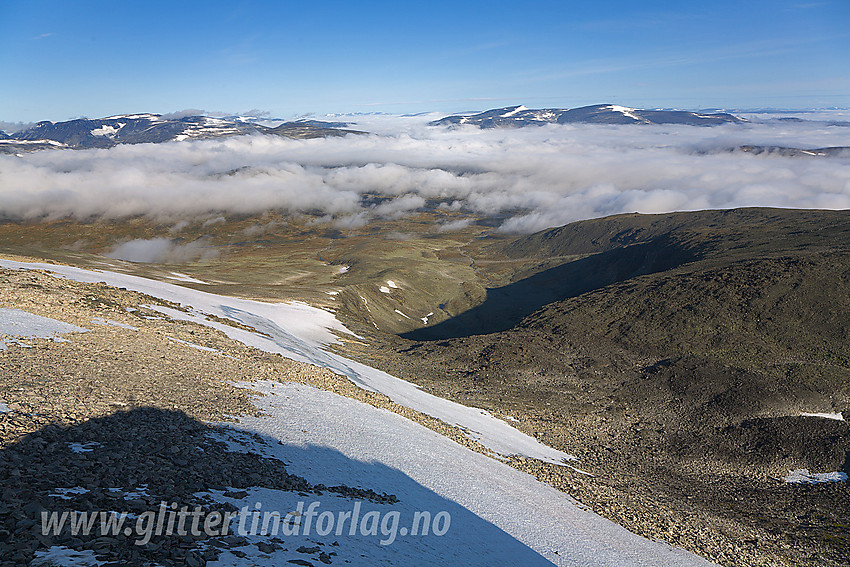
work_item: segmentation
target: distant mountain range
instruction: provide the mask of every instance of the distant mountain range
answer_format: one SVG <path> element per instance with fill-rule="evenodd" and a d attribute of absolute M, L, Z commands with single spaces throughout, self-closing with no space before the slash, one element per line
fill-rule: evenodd
<path fill-rule="evenodd" d="M 282 123 L 274 127 L 262 125 L 260 119 L 247 116 L 214 117 L 199 115 L 173 117 L 168 115 L 141 113 L 112 116 L 96 119 L 83 118 L 60 122 L 42 121 L 28 128 L 11 133 L 0 131 L 0 154 L 15 154 L 47 149 L 78 149 L 109 148 L 123 144 L 158 143 L 174 141 L 211 139 L 250 134 L 274 135 L 298 139 L 328 137 L 365 132 L 349 129 L 349 122 L 303 119 Z M 645 110 L 610 104 L 603 104 L 570 109 L 530 109 L 523 106 L 513 106 L 471 114 L 452 115 L 428 123 L 433 126 L 473 125 L 482 128 L 516 128 L 549 124 L 673 124 L 707 126 L 731 123 L 747 123 L 746 119 L 724 112 L 701 112 L 674 110 Z M 753 145 L 729 147 L 724 150 L 795 157 L 842 157 L 847 155 L 848 147 L 805 148 Z M 850 122 L 832 122 L 828 125 L 850 126 Z M 781 118 L 782 121 L 803 121 L 796 118 Z"/>
<path fill-rule="evenodd" d="M 762 145 L 743 145 L 734 148 L 734 150 L 752 153 L 756 155 L 762 154 L 777 155 L 785 157 L 850 157 L 850 147 L 846 146 L 840 146 L 816 148 L 798 148 L 778 146 Z"/>
<path fill-rule="evenodd" d="M 355 131 L 340 129 L 346 123 L 303 120 L 283 123 L 273 128 L 261 125 L 242 117 L 217 118 L 206 116 L 189 116 L 177 118 L 168 118 L 155 114 L 127 114 L 98 119 L 78 119 L 61 122 L 42 121 L 30 128 L 10 134 L 0 133 L 0 153 L 16 153 L 55 148 L 87 149 L 92 148 L 108 148 L 122 144 L 156 143 L 194 139 L 209 139 L 249 134 L 277 135 L 292 138 L 313 138 L 331 136 L 341 136 Z"/>
<path fill-rule="evenodd" d="M 591 123 L 589 124 L 675 124 L 709 126 L 727 123 L 742 123 L 747 121 L 731 114 L 719 112 L 703 113 L 675 110 L 643 110 L 611 104 L 603 104 L 570 109 L 530 109 L 523 106 L 515 106 L 491 110 L 471 115 L 453 115 L 431 122 L 430 125 L 439 126 L 462 125 L 466 124 L 478 126 L 482 128 L 512 128 L 550 124 Z"/>

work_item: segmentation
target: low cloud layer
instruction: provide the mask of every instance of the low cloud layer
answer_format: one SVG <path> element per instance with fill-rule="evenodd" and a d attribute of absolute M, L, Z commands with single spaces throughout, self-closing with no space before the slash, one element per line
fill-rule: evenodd
<path fill-rule="evenodd" d="M 200 259 L 207 259 L 216 256 L 218 252 L 213 248 L 204 245 L 203 241 L 197 241 L 186 243 L 182 243 L 165 238 L 156 238 L 152 239 L 137 239 L 121 243 L 115 247 L 105 256 L 130 262 L 145 263 L 173 263 L 177 264 L 190 262 Z"/>
<path fill-rule="evenodd" d="M 721 151 L 741 144 L 769 144 L 807 148 L 850 144 L 850 128 L 816 123 L 770 123 L 705 128 L 676 126 L 552 126 L 511 130 L 448 129 L 407 126 L 402 133 L 309 140 L 293 140 L 264 136 L 153 145 L 119 146 L 108 150 L 44 151 L 19 156 L 0 156 L 0 216 L 18 219 L 53 218 L 119 218 L 136 214 L 174 221 L 200 215 L 261 212 L 270 209 L 311 214 L 342 229 L 361 227 L 373 218 L 399 218 L 438 203 L 441 209 L 503 218 L 502 231 L 525 233 L 577 220 L 624 212 L 658 212 L 751 206 L 850 209 L 850 158 L 808 159 Z M 462 226 L 445 224 L 443 231 Z"/>
<path fill-rule="evenodd" d="M 0 121 L 0 132 L 4 132 L 7 134 L 11 134 L 20 131 L 25 130 L 35 125 L 35 123 L 15 122 L 10 122 Z"/>

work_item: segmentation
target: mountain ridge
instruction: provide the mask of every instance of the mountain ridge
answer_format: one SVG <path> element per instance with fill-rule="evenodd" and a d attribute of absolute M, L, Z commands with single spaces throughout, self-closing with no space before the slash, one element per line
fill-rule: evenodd
<path fill-rule="evenodd" d="M 471 115 L 452 115 L 430 122 L 431 126 L 475 125 L 481 128 L 512 128 L 550 124 L 586 123 L 593 124 L 678 124 L 702 126 L 709 126 L 727 123 L 744 123 L 748 120 L 727 113 L 719 112 L 705 113 L 677 110 L 645 110 L 613 104 L 601 104 L 567 109 L 531 109 L 521 105 L 489 110 Z"/>
<path fill-rule="evenodd" d="M 343 135 L 361 132 L 339 128 L 345 123 L 302 120 L 283 123 L 275 127 L 266 126 L 238 117 L 221 118 L 199 115 L 168 118 L 163 115 L 147 113 L 117 115 L 97 119 L 79 118 L 61 122 L 42 121 L 29 128 L 9 134 L 3 132 L 0 136 L 0 153 L 15 153 L 52 148 L 79 149 L 109 148 L 123 144 L 158 143 L 196 139 L 212 139 L 249 134 L 274 135 L 292 138 L 312 138 Z"/>

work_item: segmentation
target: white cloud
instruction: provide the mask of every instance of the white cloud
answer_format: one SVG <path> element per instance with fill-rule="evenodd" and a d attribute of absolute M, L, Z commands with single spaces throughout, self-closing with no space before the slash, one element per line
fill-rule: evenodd
<path fill-rule="evenodd" d="M 276 228 L 285 224 L 277 221 L 271 221 L 264 224 L 254 224 L 249 226 L 242 230 L 242 234 L 249 237 L 252 237 L 264 234 L 275 229 Z"/>
<path fill-rule="evenodd" d="M 10 122 L 0 121 L 0 131 L 10 134 L 24 130 L 35 126 L 35 123 L 14 122 Z"/>
<path fill-rule="evenodd" d="M 205 110 L 199 109 L 194 109 L 190 108 L 164 114 L 161 117 L 164 119 L 175 120 L 187 117 L 198 116 L 202 116 L 207 114 Z"/>
<path fill-rule="evenodd" d="M 115 247 L 105 256 L 130 262 L 147 263 L 169 263 L 176 264 L 185 263 L 200 259 L 210 258 L 216 256 L 218 252 L 201 241 L 195 241 L 184 244 L 165 238 L 156 238 L 154 239 L 138 239 L 122 243 Z"/>
<path fill-rule="evenodd" d="M 722 151 L 740 144 L 769 144 L 808 148 L 846 144 L 850 128 L 817 123 L 773 123 L 704 128 L 679 126 L 552 126 L 511 130 L 447 129 L 410 124 L 402 133 L 308 140 L 258 136 L 153 145 L 120 146 L 107 150 L 47 151 L 15 156 L 0 156 L 0 216 L 15 218 L 116 218 L 139 214 L 175 223 L 188 218 L 208 219 L 229 213 L 256 214 L 270 209 L 324 215 L 335 228 L 356 228 L 376 217 L 400 217 L 437 201 L 444 210 L 467 211 L 473 216 L 507 215 L 502 231 L 529 232 L 577 220 L 624 212 L 656 212 L 749 206 L 817 208 L 850 208 L 850 158 L 810 159 Z M 366 195 L 391 198 L 376 205 Z"/>
<path fill-rule="evenodd" d="M 407 194 L 400 197 L 382 203 L 374 207 L 371 211 L 376 215 L 383 217 L 397 218 L 411 211 L 422 208 L 426 205 L 426 200 L 421 196 L 414 194 Z"/>
<path fill-rule="evenodd" d="M 441 224 L 438 228 L 438 232 L 451 232 L 466 229 L 474 220 L 470 218 L 466 218 L 448 222 Z"/>
<path fill-rule="evenodd" d="M 226 218 L 222 216 L 218 216 L 207 220 L 201 225 L 205 228 L 213 225 L 222 223 L 226 222 Z"/>
<path fill-rule="evenodd" d="M 360 228 L 368 224 L 369 217 L 364 213 L 358 213 L 356 214 L 350 215 L 339 218 L 333 221 L 333 227 L 341 229 L 355 229 Z"/>

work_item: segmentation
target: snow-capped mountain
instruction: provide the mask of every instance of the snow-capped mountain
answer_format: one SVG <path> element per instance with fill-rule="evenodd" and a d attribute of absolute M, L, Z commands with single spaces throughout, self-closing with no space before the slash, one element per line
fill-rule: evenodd
<path fill-rule="evenodd" d="M 155 143 L 193 139 L 207 139 L 249 134 L 278 135 L 295 138 L 306 138 L 344 135 L 352 131 L 337 129 L 338 124 L 309 121 L 286 122 L 274 128 L 268 127 L 240 117 L 219 118 L 206 116 L 189 116 L 177 118 L 166 118 L 161 115 L 144 113 L 112 116 L 98 119 L 77 119 L 61 122 L 43 121 L 28 129 L 0 136 L 0 152 L 12 153 L 50 148 L 72 148 L 76 149 L 107 148 L 122 144 Z"/>
<path fill-rule="evenodd" d="M 731 114 L 721 112 L 703 113 L 675 110 L 643 110 L 612 104 L 602 104 L 570 109 L 530 109 L 524 106 L 515 106 L 491 110 L 471 115 L 453 115 L 431 122 L 431 125 L 438 126 L 471 124 L 482 128 L 519 127 L 552 123 L 562 124 L 573 123 L 614 124 L 680 124 L 705 126 L 721 124 L 746 122 L 747 121 Z"/>

